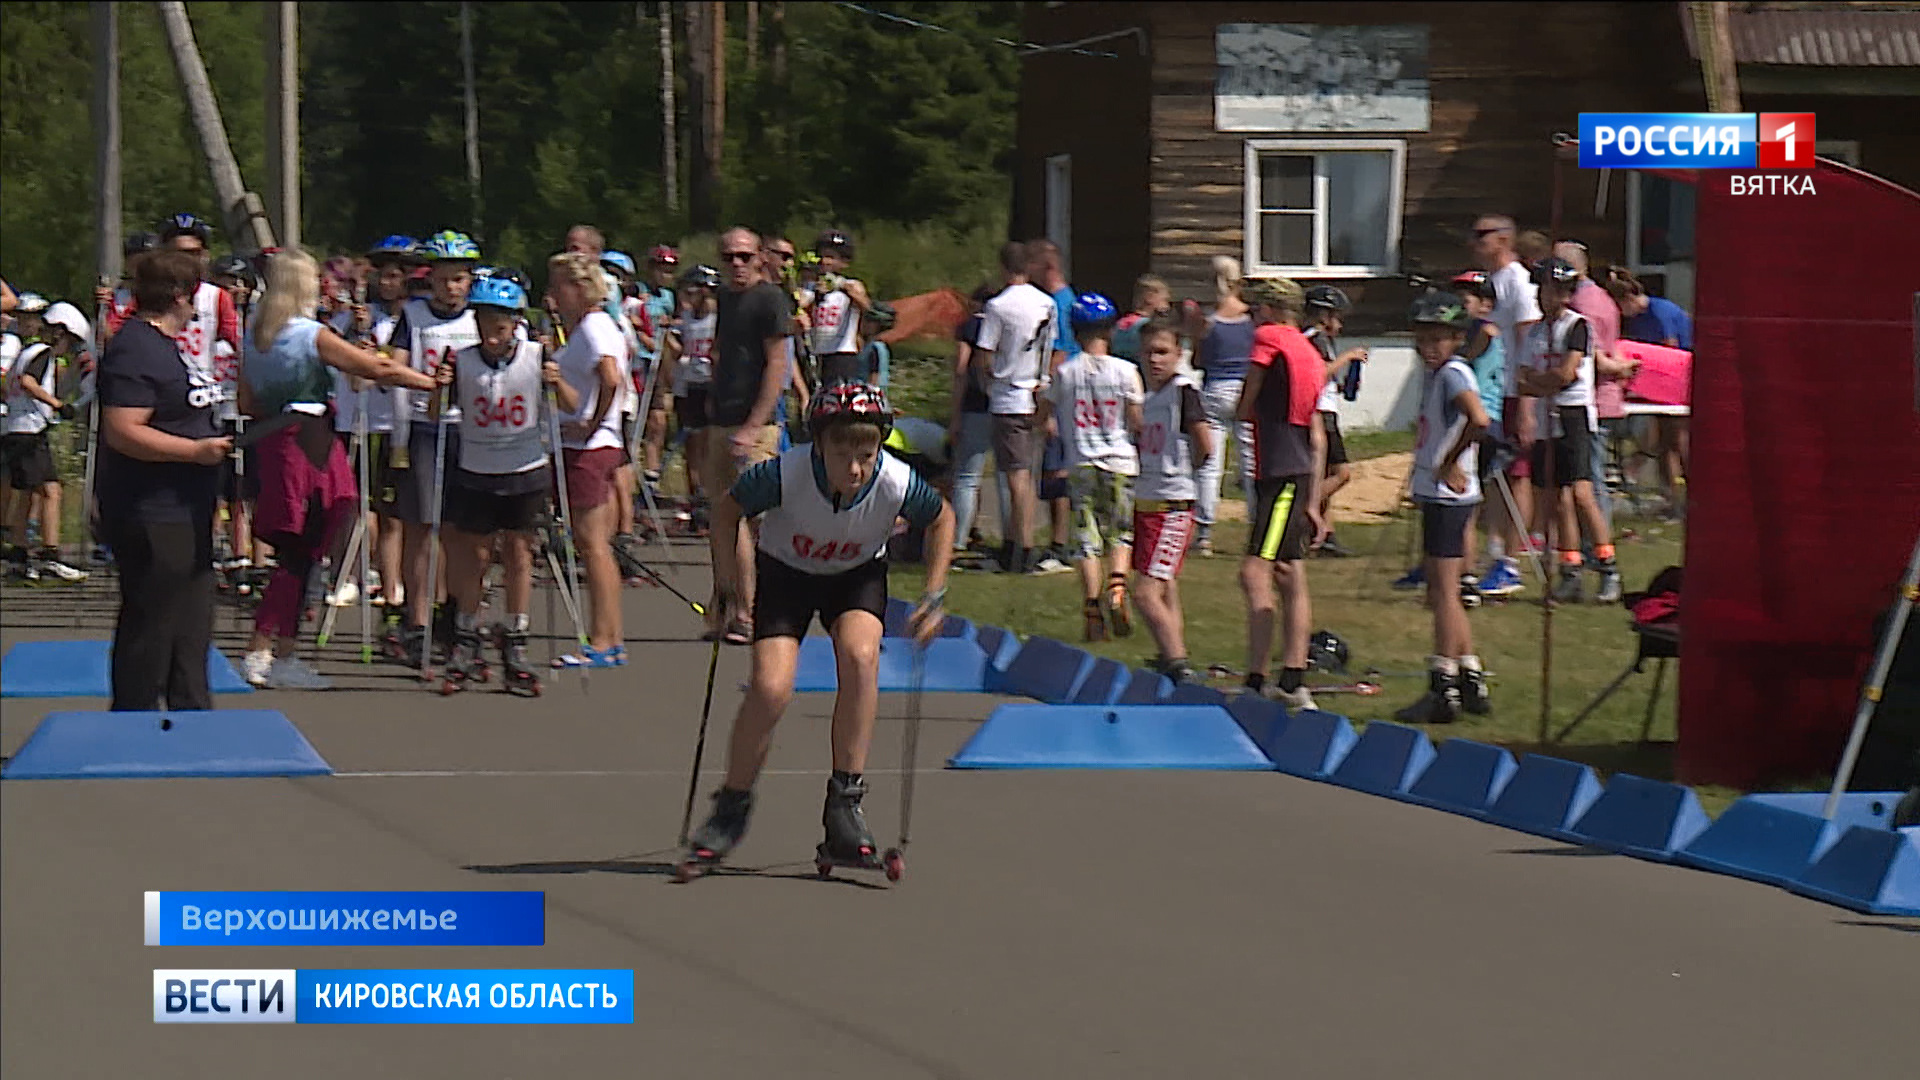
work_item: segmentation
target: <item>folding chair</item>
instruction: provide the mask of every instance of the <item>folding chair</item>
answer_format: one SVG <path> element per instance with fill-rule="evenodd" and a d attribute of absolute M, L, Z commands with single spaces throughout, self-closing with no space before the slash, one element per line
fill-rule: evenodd
<path fill-rule="evenodd" d="M 1563 741 L 1632 677 L 1644 673 L 1648 660 L 1657 661 L 1653 684 L 1644 715 L 1639 741 L 1643 745 L 1648 743 L 1666 675 L 1668 663 L 1679 659 L 1681 641 L 1678 620 L 1655 623 L 1632 622 L 1630 628 L 1637 640 L 1636 655 L 1624 670 L 1594 698 L 1551 741 L 1557 743 Z M 1655 591 L 1669 571 L 1664 571 L 1654 579 L 1655 585 L 1645 592 L 1627 594 L 1623 599 L 1629 611 Z"/>

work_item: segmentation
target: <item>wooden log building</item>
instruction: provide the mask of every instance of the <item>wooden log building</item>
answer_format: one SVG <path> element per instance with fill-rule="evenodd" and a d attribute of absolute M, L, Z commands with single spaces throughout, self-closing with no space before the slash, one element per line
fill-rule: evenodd
<path fill-rule="evenodd" d="M 1054 3 L 1025 3 L 1024 40 L 1054 48 L 1024 58 L 1012 231 L 1019 237 L 1049 236 L 1062 246 L 1075 287 L 1106 292 L 1125 308 L 1136 276 L 1151 272 L 1167 280 L 1177 298 L 1212 299 L 1210 259 L 1223 253 L 1240 259 L 1247 273 L 1337 283 L 1355 299 L 1352 333 L 1398 332 L 1409 295 L 1407 272 L 1449 275 L 1465 266 L 1472 221 L 1481 213 L 1511 214 L 1522 228 L 1585 241 L 1596 263 L 1626 263 L 1684 306 L 1692 298 L 1692 187 L 1648 175 L 1579 169 L 1575 146 L 1556 146 L 1556 136 L 1577 136 L 1580 112 L 1707 111 L 1691 3 L 1572 2 L 1526 6 L 1446 3 Z M 1819 154 L 1920 189 L 1920 15 L 1911 4 L 1734 4 L 1730 21 L 1744 112 L 1814 112 Z"/>

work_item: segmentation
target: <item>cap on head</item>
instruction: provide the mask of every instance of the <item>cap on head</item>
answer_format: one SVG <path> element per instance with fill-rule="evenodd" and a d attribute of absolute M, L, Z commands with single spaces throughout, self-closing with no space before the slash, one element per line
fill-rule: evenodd
<path fill-rule="evenodd" d="M 60 326 L 80 341 L 84 342 L 91 339 L 91 330 L 88 321 L 74 305 L 63 301 L 52 305 L 47 311 L 44 320 L 47 324 Z"/>

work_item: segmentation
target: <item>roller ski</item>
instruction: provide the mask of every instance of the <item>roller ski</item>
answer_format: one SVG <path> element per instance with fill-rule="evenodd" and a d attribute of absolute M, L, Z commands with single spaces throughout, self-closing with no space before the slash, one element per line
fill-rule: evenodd
<path fill-rule="evenodd" d="M 710 872 L 722 863 L 743 838 L 749 822 L 753 800 L 752 792 L 736 792 L 723 788 L 714 795 L 714 808 L 706 822 L 691 836 L 685 858 L 676 866 L 674 877 L 677 882 L 686 883 Z"/>
<path fill-rule="evenodd" d="M 881 856 L 864 819 L 861 803 L 867 789 L 863 778 L 836 772 L 829 779 L 823 818 L 826 838 L 816 849 L 816 871 L 822 880 L 830 878 L 835 868 L 858 869 L 884 872 L 890 881 L 898 881 L 904 875 L 904 859 L 899 849 L 890 849 Z"/>
<path fill-rule="evenodd" d="M 441 669 L 441 695 L 450 695 L 465 688 L 468 683 L 485 684 L 491 675 L 482 653 L 482 640 L 477 628 L 457 628 L 450 651 Z"/>
<path fill-rule="evenodd" d="M 524 630 L 509 630 L 503 627 L 497 632 L 502 665 L 502 683 L 505 690 L 520 696 L 539 697 L 542 692 L 542 684 L 537 673 L 537 669 L 527 655 L 528 632 Z"/>
<path fill-rule="evenodd" d="M 1374 673 L 1369 673 L 1366 678 L 1346 683 L 1301 683 L 1301 689 L 1315 695 L 1322 694 L 1351 694 L 1363 696 L 1373 696 L 1382 692 L 1383 688 L 1374 678 Z M 1245 674 L 1225 664 L 1213 664 L 1208 667 L 1207 676 L 1211 679 L 1245 683 Z"/>

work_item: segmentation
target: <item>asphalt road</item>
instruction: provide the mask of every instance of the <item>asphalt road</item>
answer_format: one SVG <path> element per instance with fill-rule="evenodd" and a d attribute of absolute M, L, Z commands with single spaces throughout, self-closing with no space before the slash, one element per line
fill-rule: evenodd
<path fill-rule="evenodd" d="M 123 1076 L 201 1078 L 239 1071 L 277 1077 L 554 1078 L 604 1075 L 811 1078 L 1316 1077 L 1526 1078 L 1899 1076 L 1912 1070 L 1920 921 L 1866 919 L 1762 885 L 1574 849 L 1432 811 L 1273 774 L 942 770 L 997 700 L 981 695 L 928 695 L 907 879 L 890 887 L 877 873 L 813 879 L 831 698 L 803 694 L 781 729 L 738 871 L 679 886 L 669 879 L 708 657 L 688 609 L 655 589 L 627 591 L 631 667 L 593 675 L 590 692 L 566 674 L 535 702 L 480 691 L 442 699 L 394 667 L 358 668 L 353 629 L 323 663 L 336 691 L 260 693 L 222 703 L 283 710 L 340 773 L 328 779 L 6 782 L 0 789 L 0 1071 L 10 1079 Z M 633 1026 L 450 1027 L 160 1026 L 150 1020 L 153 967 L 629 967 L 637 973 Z M 539 948 L 150 949 L 140 943 L 144 890 L 545 890 L 548 944 Z M 103 582 L 73 590 L 5 591 L 0 640 L 107 636 L 110 607 Z M 884 845 L 897 830 L 901 697 L 887 694 L 870 774 L 869 819 Z M 0 751 L 13 752 L 47 711 L 104 707 L 104 701 L 8 699 L 0 713 Z M 747 665 L 744 650 L 724 651 L 707 767 L 714 771 Z M 239 626 L 222 615 L 220 643 L 237 663 Z"/>

